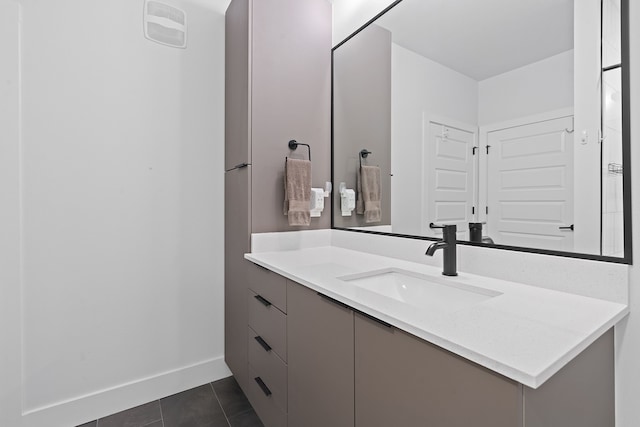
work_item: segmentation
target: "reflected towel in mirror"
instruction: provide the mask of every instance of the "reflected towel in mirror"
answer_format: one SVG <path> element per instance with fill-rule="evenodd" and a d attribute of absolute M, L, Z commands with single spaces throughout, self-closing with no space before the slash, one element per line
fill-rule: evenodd
<path fill-rule="evenodd" d="M 357 191 L 356 200 L 356 214 L 364 214 L 366 223 L 381 222 L 381 195 L 380 168 L 377 166 L 367 166 L 363 165 L 358 170 L 356 180 L 356 187 Z"/>

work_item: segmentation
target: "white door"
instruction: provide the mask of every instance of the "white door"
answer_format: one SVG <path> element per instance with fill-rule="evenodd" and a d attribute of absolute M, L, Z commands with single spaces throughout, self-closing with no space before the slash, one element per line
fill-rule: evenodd
<path fill-rule="evenodd" d="M 573 250 L 573 231 L 569 228 L 573 223 L 573 135 L 570 131 L 573 127 L 573 117 L 563 117 L 488 132 L 487 179 L 487 235 L 499 244 L 568 251 Z M 600 190 L 594 187 L 594 194 Z"/>
<path fill-rule="evenodd" d="M 477 136 L 477 128 L 458 124 L 454 126 L 447 123 L 441 123 L 434 121 L 426 122 L 424 135 L 425 139 L 424 144 L 426 178 L 425 193 L 425 210 L 427 214 L 423 228 L 424 234 L 430 236 L 441 236 L 443 230 L 435 229 L 429 229 L 429 223 L 442 224 L 457 224 L 458 239 L 463 240 L 468 239 L 468 224 L 473 218 L 475 172 L 474 159 L 474 148 Z"/>

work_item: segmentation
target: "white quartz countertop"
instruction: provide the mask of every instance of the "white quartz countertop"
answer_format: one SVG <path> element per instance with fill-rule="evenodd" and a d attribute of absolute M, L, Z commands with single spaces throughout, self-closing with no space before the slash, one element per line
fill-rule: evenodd
<path fill-rule="evenodd" d="M 458 272 L 458 276 L 449 278 L 441 275 L 441 269 L 417 263 L 331 246 L 322 246 L 295 250 L 253 253 L 244 255 L 246 259 L 414 335 L 532 388 L 537 388 L 593 342 L 628 314 L 628 307 L 622 304 L 491 278 Z M 398 269 L 436 278 L 444 285 L 473 286 L 493 296 L 471 304 L 463 304 L 456 308 L 421 305 L 415 301 L 404 302 L 363 288 L 339 277 L 383 269 Z"/>

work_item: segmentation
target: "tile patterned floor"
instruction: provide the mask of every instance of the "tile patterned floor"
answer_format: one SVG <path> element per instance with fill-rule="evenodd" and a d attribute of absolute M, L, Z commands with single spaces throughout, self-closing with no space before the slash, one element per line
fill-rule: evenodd
<path fill-rule="evenodd" d="M 76 427 L 264 427 L 255 413 L 247 399 L 233 377 L 229 377 L 224 379 L 189 390 L 84 424 Z"/>

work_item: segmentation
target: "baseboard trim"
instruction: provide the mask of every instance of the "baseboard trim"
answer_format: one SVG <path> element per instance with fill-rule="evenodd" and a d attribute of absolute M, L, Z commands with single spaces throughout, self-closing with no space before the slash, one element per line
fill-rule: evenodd
<path fill-rule="evenodd" d="M 195 387 L 230 376 L 231 372 L 224 361 L 224 356 L 221 356 L 141 379 L 136 380 L 81 396 L 42 407 L 27 410 L 23 412 L 22 421 L 23 427 L 67 427 L 74 426 L 115 413 Z"/>

